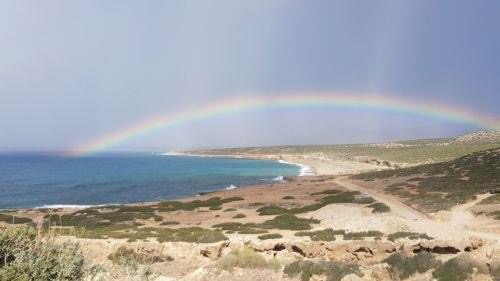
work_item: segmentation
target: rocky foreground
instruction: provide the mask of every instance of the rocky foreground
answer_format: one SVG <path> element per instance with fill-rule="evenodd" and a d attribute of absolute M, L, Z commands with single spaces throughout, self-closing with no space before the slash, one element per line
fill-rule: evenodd
<path fill-rule="evenodd" d="M 214 192 L 192 198 L 132 205 L 105 206 L 79 210 L 69 209 L 37 209 L 0 212 L 1 229 L 0 236 L 0 280 L 442 280 L 500 280 L 500 195 L 495 193 L 499 184 L 500 149 L 492 149 L 462 157 L 452 161 L 404 169 L 395 169 L 350 176 L 316 176 L 285 179 L 274 184 Z"/>

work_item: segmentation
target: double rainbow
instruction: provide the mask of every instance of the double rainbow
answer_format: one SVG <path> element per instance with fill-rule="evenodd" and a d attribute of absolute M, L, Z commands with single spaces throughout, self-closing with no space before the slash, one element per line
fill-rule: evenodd
<path fill-rule="evenodd" d="M 155 131 L 217 116 L 255 110 L 259 110 L 279 108 L 339 108 L 368 109 L 387 112 L 410 114 L 414 114 L 456 123 L 467 124 L 482 128 L 493 129 L 500 129 L 500 119 L 486 116 L 453 106 L 385 96 L 335 93 L 296 93 L 271 97 L 259 96 L 240 97 L 216 102 L 206 105 L 187 109 L 150 118 L 126 128 L 116 131 L 75 147 L 68 151 L 68 155 L 77 156 L 83 156 L 108 149 L 120 143 Z"/>

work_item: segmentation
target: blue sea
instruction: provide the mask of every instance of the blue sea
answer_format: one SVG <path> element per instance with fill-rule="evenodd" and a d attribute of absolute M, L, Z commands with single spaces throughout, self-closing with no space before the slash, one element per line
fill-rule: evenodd
<path fill-rule="evenodd" d="M 199 193 L 275 181 L 281 176 L 292 176 L 300 174 L 298 166 L 273 161 L 245 159 L 156 155 L 136 153 L 138 154 L 110 154 L 76 158 L 42 154 L 20 154 L 0 155 L 0 209 L 39 207 L 61 205 L 90 205 L 132 203 L 176 198 L 195 195 Z"/>

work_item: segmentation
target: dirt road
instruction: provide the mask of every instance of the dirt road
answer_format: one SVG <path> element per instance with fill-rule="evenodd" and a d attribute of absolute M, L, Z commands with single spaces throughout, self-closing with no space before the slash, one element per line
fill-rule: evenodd
<path fill-rule="evenodd" d="M 453 237 L 458 238 L 464 238 L 469 236 L 473 236 L 500 241 L 500 234 L 485 232 L 472 231 L 467 229 L 467 225 L 473 222 L 474 216 L 466 210 L 478 203 L 484 196 L 478 199 L 456 207 L 450 211 L 450 219 L 445 221 L 437 221 L 432 219 L 420 212 L 403 203 L 397 198 L 372 189 L 365 188 L 358 185 L 353 182 L 346 176 L 342 176 L 336 178 L 333 182 L 350 190 L 358 191 L 368 195 L 380 202 L 384 203 L 390 207 L 393 214 L 407 220 L 409 225 L 414 231 L 426 233 L 434 237 L 447 238 Z"/>

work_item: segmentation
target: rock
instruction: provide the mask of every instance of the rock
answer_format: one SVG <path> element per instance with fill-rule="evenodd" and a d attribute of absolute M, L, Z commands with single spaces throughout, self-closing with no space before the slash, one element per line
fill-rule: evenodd
<path fill-rule="evenodd" d="M 363 279 L 355 274 L 349 274 L 345 276 L 340 280 L 343 281 L 359 281 L 363 280 Z"/>
<path fill-rule="evenodd" d="M 425 251 L 432 253 L 439 254 L 456 254 L 460 252 L 468 252 L 476 250 L 484 245 L 486 243 L 482 240 L 477 238 L 472 238 L 468 240 L 454 241 L 435 240 L 427 241 L 421 241 L 414 245 L 409 246 L 409 250 L 414 253 Z"/>
<path fill-rule="evenodd" d="M 221 257 L 224 250 L 224 249 L 228 248 L 230 243 L 227 241 L 225 241 L 218 245 L 214 246 L 210 246 L 204 249 L 201 249 L 199 253 L 205 257 L 207 257 L 213 259 L 217 259 Z"/>

